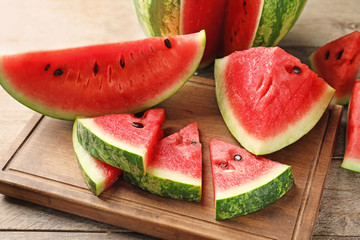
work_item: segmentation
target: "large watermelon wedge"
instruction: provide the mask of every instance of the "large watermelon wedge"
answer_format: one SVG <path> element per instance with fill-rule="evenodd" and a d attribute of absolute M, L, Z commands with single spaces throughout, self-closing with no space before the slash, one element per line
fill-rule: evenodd
<path fill-rule="evenodd" d="M 140 171 L 137 173 L 124 173 L 125 180 L 147 191 L 162 196 L 182 200 L 198 202 L 201 200 L 202 184 L 202 148 L 199 137 L 199 134 L 196 122 L 189 125 L 177 132 L 163 139 L 155 146 L 153 158 L 149 164 L 145 175 Z"/>
<path fill-rule="evenodd" d="M 77 136 L 77 126 L 78 125 L 74 124 L 73 131 L 73 145 L 74 149 L 77 159 L 78 165 L 81 171 L 85 181 L 91 191 L 97 196 L 99 195 L 113 184 L 119 177 L 124 171 L 120 169 L 107 164 L 90 155 L 82 146 L 79 142 Z"/>
<path fill-rule="evenodd" d="M 74 124 L 77 129 L 77 136 L 79 142 L 88 153 L 106 163 L 119 168 L 125 171 L 130 172 L 134 168 L 139 169 L 142 173 L 146 172 L 147 165 L 151 159 L 154 146 L 162 136 L 161 127 L 164 121 L 165 117 L 163 109 L 151 109 L 145 112 L 143 116 L 139 118 L 131 114 L 114 114 L 91 118 L 77 118 Z"/>
<path fill-rule="evenodd" d="M 357 80 L 354 85 L 348 109 L 347 129 L 346 140 L 346 146 L 345 155 L 341 167 L 353 171 L 360 172 L 360 80 Z"/>
<path fill-rule="evenodd" d="M 352 89 L 358 73 L 360 64 L 360 31 L 355 31 L 351 33 L 324 45 L 311 54 L 310 61 L 312 69 L 316 72 L 336 90 L 332 103 L 344 105 L 348 103 L 352 92 Z"/>
<path fill-rule="evenodd" d="M 296 141 L 313 128 L 324 112 L 332 98 L 334 91 L 324 80 L 320 78 L 297 58 L 276 47 L 259 47 L 233 53 L 227 57 L 215 60 L 215 76 L 217 101 L 224 120 L 233 136 L 249 151 L 257 155 L 270 153 L 278 150 Z"/>
<path fill-rule="evenodd" d="M 299 17 L 307 1 L 307 0 L 227 0 L 208 1 L 204 0 L 167 0 L 163 1 L 155 0 L 132 0 L 138 18 L 146 34 L 153 36 L 160 36 L 196 32 L 204 28 L 207 34 L 207 44 L 200 67 L 205 67 L 211 63 L 217 55 L 223 56 L 227 55 L 236 50 L 241 50 L 256 46 L 275 46 L 285 36 L 295 23 Z"/>
<path fill-rule="evenodd" d="M 159 103 L 173 94 L 190 78 L 200 62 L 205 46 L 205 31 L 198 33 L 180 36 L 151 38 L 129 42 L 100 45 L 53 51 L 45 51 L 5 56 L 0 57 L 0 83 L 5 90 L 16 99 L 25 105 L 39 112 L 49 116 L 64 119 L 73 119 L 77 116 L 84 116 L 89 117 L 124 112 L 139 112 Z"/>
<path fill-rule="evenodd" d="M 216 219 L 225 219 L 247 214 L 261 209 L 277 200 L 287 192 L 294 184 L 291 167 L 287 165 L 278 163 L 262 157 L 256 156 L 239 147 L 217 139 L 211 139 L 209 143 L 212 169 L 212 173 L 216 214 Z"/>

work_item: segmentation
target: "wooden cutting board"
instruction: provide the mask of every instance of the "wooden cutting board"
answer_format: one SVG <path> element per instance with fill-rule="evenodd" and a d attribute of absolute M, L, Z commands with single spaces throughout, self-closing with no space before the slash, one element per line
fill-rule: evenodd
<path fill-rule="evenodd" d="M 197 121 L 203 146 L 203 197 L 201 203 L 193 203 L 165 198 L 148 193 L 129 184 L 121 179 L 99 197 L 94 196 L 87 187 L 79 170 L 72 144 L 71 134 L 73 122 L 54 119 L 35 114 L 9 150 L 0 160 L 2 170 L 0 174 L 0 192 L 6 195 L 85 217 L 122 227 L 153 236 L 170 239 L 278 239 L 307 239 L 311 238 L 315 224 L 325 180 L 334 147 L 335 140 L 342 113 L 342 107 L 335 105 L 329 106 L 320 121 L 310 132 L 295 143 L 266 157 L 292 166 L 295 184 L 281 199 L 261 210 L 247 215 L 220 221 L 215 220 L 214 204 L 208 143 L 210 138 L 217 138 L 234 144 L 238 144 L 229 132 L 219 112 L 216 101 L 213 80 L 194 76 L 180 91 L 158 106 L 165 109 L 166 119 L 163 127 L 165 135 L 172 134 L 191 122 Z"/>

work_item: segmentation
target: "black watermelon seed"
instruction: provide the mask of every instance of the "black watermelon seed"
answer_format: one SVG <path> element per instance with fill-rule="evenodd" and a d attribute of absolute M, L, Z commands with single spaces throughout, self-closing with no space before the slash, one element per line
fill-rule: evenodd
<path fill-rule="evenodd" d="M 219 163 L 218 166 L 222 168 L 227 168 L 228 166 L 228 164 L 224 163 Z"/>
<path fill-rule="evenodd" d="M 95 63 L 94 68 L 93 67 L 94 74 L 97 74 L 99 70 L 99 67 L 97 63 Z"/>
<path fill-rule="evenodd" d="M 196 145 L 198 143 L 194 141 L 190 143 L 193 145 Z"/>
<path fill-rule="evenodd" d="M 137 128 L 142 128 L 145 126 L 141 123 L 137 122 L 133 122 L 132 125 L 133 126 Z"/>
<path fill-rule="evenodd" d="M 122 59 L 120 59 L 120 65 L 123 69 L 125 66 L 125 61 Z"/>
<path fill-rule="evenodd" d="M 57 68 L 53 74 L 55 77 L 61 76 L 64 72 L 63 69 L 59 68 L 58 69 Z"/>
<path fill-rule="evenodd" d="M 301 68 L 297 67 L 299 66 L 294 66 L 293 68 L 293 72 L 296 74 L 300 74 L 302 72 Z"/>
<path fill-rule="evenodd" d="M 330 56 L 330 51 L 327 51 L 325 57 L 326 60 L 328 60 Z"/>
<path fill-rule="evenodd" d="M 243 2 L 243 7 L 246 7 L 246 1 Z"/>
<path fill-rule="evenodd" d="M 235 161 L 239 161 L 243 159 L 242 158 L 240 155 L 236 154 L 235 156 L 234 154 L 234 159 Z"/>
<path fill-rule="evenodd" d="M 47 64 L 44 69 L 46 71 L 50 68 L 50 64 Z"/>
<path fill-rule="evenodd" d="M 171 49 L 172 45 L 170 40 L 169 39 L 165 39 L 164 42 L 167 48 Z"/>
<path fill-rule="evenodd" d="M 341 50 L 337 55 L 337 57 L 336 57 L 338 60 L 342 57 L 344 50 Z"/>

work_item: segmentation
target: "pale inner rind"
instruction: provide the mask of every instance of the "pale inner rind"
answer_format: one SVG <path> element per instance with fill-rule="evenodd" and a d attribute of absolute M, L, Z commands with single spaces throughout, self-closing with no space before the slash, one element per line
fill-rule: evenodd
<path fill-rule="evenodd" d="M 145 156 L 146 152 L 146 150 L 145 146 L 139 146 L 127 144 L 125 142 L 121 141 L 114 137 L 109 133 L 106 132 L 102 129 L 96 124 L 94 123 L 93 119 L 89 118 L 87 119 L 78 119 L 78 120 L 85 128 L 90 129 L 93 134 L 94 134 L 99 138 L 106 142 L 106 143 L 118 148 L 123 149 L 129 152 L 136 154 L 140 156 Z"/>
<path fill-rule="evenodd" d="M 358 159 L 353 158 L 345 156 L 341 166 L 343 168 L 357 172 L 360 172 L 360 160 Z"/>
<path fill-rule="evenodd" d="M 147 170 L 147 174 L 166 179 L 173 181 L 191 185 L 201 186 L 201 178 L 196 178 L 177 172 L 165 169 L 153 168 L 150 165 Z"/>
<path fill-rule="evenodd" d="M 242 194 L 243 194 L 258 188 L 270 182 L 276 178 L 289 168 L 290 166 L 283 164 L 278 164 L 273 167 L 270 171 L 256 179 L 248 182 L 240 186 L 233 187 L 230 189 L 222 191 L 215 191 L 215 199 L 218 200 L 225 199 L 236 196 Z"/>

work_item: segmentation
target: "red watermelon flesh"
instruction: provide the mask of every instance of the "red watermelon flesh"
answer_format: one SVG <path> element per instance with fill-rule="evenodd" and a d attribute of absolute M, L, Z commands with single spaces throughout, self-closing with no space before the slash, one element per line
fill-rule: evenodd
<path fill-rule="evenodd" d="M 278 150 L 296 141 L 310 130 L 318 121 L 327 107 L 333 95 L 334 90 L 298 59 L 277 47 L 268 48 L 264 47 L 258 47 L 233 53 L 225 58 L 216 60 L 215 65 L 216 95 L 221 113 L 229 129 L 234 136 L 247 150 L 255 154 L 267 154 Z"/>
<path fill-rule="evenodd" d="M 149 38 L 130 42 L 108 44 L 50 51 L 34 52 L 0 57 L 0 83 L 14 98 L 33 109 L 49 116 L 65 119 L 73 119 L 78 116 L 90 117 L 125 112 L 137 112 L 145 110 L 167 98 L 175 92 L 190 78 L 200 62 L 205 45 L 205 33 L 203 31 L 198 33 L 179 36 Z"/>
<path fill-rule="evenodd" d="M 216 219 L 224 219 L 246 214 L 261 209 L 278 199 L 290 189 L 294 182 L 292 175 L 291 167 L 259 156 L 254 155 L 242 148 L 220 140 L 215 139 L 211 139 L 209 143 L 212 170 L 212 174 L 214 193 L 214 197 L 216 204 Z"/>
<path fill-rule="evenodd" d="M 354 85 L 349 105 L 348 112 L 347 126 L 346 143 L 346 147 L 345 154 L 341 167 L 345 168 L 353 171 L 360 172 L 360 80 L 357 80 Z"/>
<path fill-rule="evenodd" d="M 263 5 L 263 0 L 250 0 L 252 1 L 245 0 L 241 1 L 237 0 L 229 0 L 227 4 L 228 4 L 225 14 L 223 40 L 223 48 L 220 56 L 225 56 L 235 51 L 247 49 L 251 47 L 257 31 L 257 27 L 260 19 Z"/>
<path fill-rule="evenodd" d="M 182 0 L 180 8 L 180 17 L 179 30 L 180 34 L 187 34 L 200 31 L 205 28 L 207 41 L 204 53 L 203 58 L 199 66 L 201 67 L 205 67 L 212 63 L 216 56 L 219 45 L 221 40 L 219 36 L 221 36 L 222 32 L 224 9 L 226 4 L 226 0 L 211 1 L 205 0 Z"/>
<path fill-rule="evenodd" d="M 153 147 L 159 140 L 163 136 L 161 128 L 165 118 L 164 109 L 150 109 L 144 113 L 143 117 L 137 117 L 132 114 L 115 114 L 102 116 L 91 118 L 77 118 L 75 122 L 77 126 L 77 134 L 80 144 L 93 156 L 106 163 L 129 172 L 131 168 L 136 167 L 144 173 L 153 154 Z"/>
<path fill-rule="evenodd" d="M 121 169 L 117 168 L 105 163 L 94 157 L 89 154 L 81 145 L 78 140 L 77 135 L 77 127 L 74 123 L 73 136 L 73 145 L 77 159 L 78 164 L 83 176 L 86 183 L 92 192 L 97 196 L 99 195 L 113 184 L 119 177 L 123 172 Z"/>
<path fill-rule="evenodd" d="M 360 31 L 355 31 L 338 39 L 326 44 L 315 51 L 310 57 L 311 66 L 315 72 L 332 86 L 336 91 L 332 103 L 337 104 L 347 104 L 349 101 L 354 83 L 358 74 L 360 62 Z"/>

